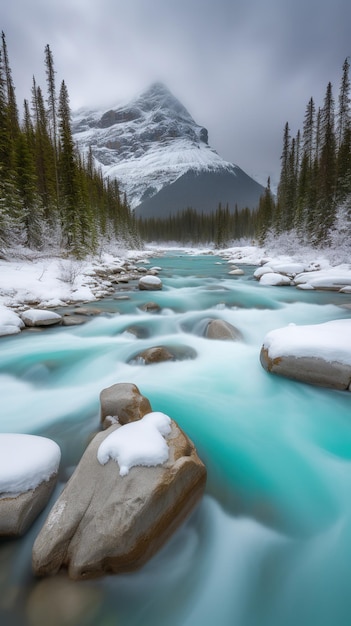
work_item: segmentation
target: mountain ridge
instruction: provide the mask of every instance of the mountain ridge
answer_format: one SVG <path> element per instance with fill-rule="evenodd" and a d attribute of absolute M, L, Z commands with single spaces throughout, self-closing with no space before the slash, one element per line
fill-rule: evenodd
<path fill-rule="evenodd" d="M 155 83 L 128 103 L 103 111 L 83 109 L 72 115 L 73 136 L 80 150 L 85 154 L 91 148 L 97 166 L 101 168 L 103 176 L 118 179 L 121 191 L 126 192 L 131 209 L 137 209 L 137 214 L 142 215 L 145 206 L 145 213 L 152 214 L 152 198 L 158 206 L 157 214 L 168 215 L 172 204 L 172 212 L 184 209 L 193 204 L 196 210 L 203 210 L 206 203 L 206 210 L 216 210 L 219 200 L 233 206 L 255 208 L 264 188 L 246 174 L 236 165 L 223 160 L 214 149 L 208 145 L 208 129 L 196 123 L 182 103 L 161 83 Z M 208 179 L 205 188 L 217 187 L 220 182 L 220 173 L 232 176 L 232 189 L 227 188 L 225 196 L 219 191 L 213 195 L 218 199 L 213 207 L 209 207 L 203 192 L 179 183 L 175 186 L 176 181 L 188 176 L 193 173 L 193 185 L 197 185 L 206 175 Z M 177 205 L 171 193 L 177 188 Z M 163 201 L 163 210 L 159 205 Z"/>

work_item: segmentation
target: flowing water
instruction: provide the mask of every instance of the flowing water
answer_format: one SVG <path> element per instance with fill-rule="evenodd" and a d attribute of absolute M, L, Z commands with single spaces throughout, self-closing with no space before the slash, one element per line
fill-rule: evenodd
<path fill-rule="evenodd" d="M 268 374 L 259 363 L 260 346 L 267 331 L 290 323 L 305 324 L 350 317 L 351 310 L 340 306 L 351 300 L 346 294 L 302 292 L 290 287 L 263 287 L 251 278 L 254 268 L 246 266 L 244 277 L 228 276 L 228 263 L 215 256 L 175 255 L 152 260 L 162 268 L 163 291 L 141 293 L 132 282 L 114 298 L 97 304 L 105 313 L 81 327 L 60 328 L 1 339 L 0 348 L 1 431 L 42 434 L 55 439 L 62 449 L 60 481 L 50 504 L 24 538 L 0 543 L 0 624 L 22 626 L 60 625 L 91 626 L 349 626 L 351 622 L 351 399 L 350 393 L 318 388 Z M 31 547 L 51 504 L 78 462 L 92 433 L 99 427 L 99 391 L 117 382 L 134 382 L 154 408 L 173 417 L 192 439 L 208 470 L 207 494 L 195 512 L 166 545 L 144 568 L 133 574 L 80 583 L 63 580 L 63 601 L 57 579 L 36 581 L 31 574 Z M 197 357 L 145 366 L 135 356 L 145 348 L 158 345 L 192 349 Z M 210 318 L 222 318 L 237 327 L 244 337 L 239 343 L 204 339 L 203 332 Z M 162 308 L 158 314 L 142 312 L 141 305 L 152 300 Z"/>

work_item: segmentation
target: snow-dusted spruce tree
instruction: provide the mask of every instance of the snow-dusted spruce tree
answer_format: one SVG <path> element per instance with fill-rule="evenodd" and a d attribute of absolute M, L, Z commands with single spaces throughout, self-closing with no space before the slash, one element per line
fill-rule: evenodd
<path fill-rule="evenodd" d="M 331 84 L 329 81 L 325 96 L 321 119 L 321 155 L 319 163 L 318 180 L 318 190 L 317 209 L 319 218 L 316 228 L 317 243 L 320 244 L 327 241 L 329 231 L 333 224 L 335 216 L 336 169 L 336 147 L 334 101 Z"/>
<path fill-rule="evenodd" d="M 309 100 L 305 114 L 300 157 L 298 133 L 295 140 L 291 139 L 288 122 L 284 129 L 281 174 L 271 231 L 277 236 L 294 228 L 302 243 L 307 240 L 316 246 L 336 245 L 338 229 L 341 229 L 342 244 L 345 249 L 346 243 L 344 236 L 349 226 L 349 200 L 351 196 L 351 125 L 349 63 L 347 58 L 344 63 L 339 94 L 337 117 L 335 117 L 335 106 L 331 82 L 327 86 L 323 106 L 316 111 L 313 99 Z"/>
<path fill-rule="evenodd" d="M 329 235 L 330 246 L 331 250 L 335 252 L 336 261 L 340 262 L 350 263 L 351 255 L 351 195 L 346 198 L 343 203 L 338 206 L 333 226 L 330 230 Z"/>
<path fill-rule="evenodd" d="M 0 45 L 0 246 L 2 250 L 19 241 L 33 248 L 42 248 L 48 244 L 56 248 L 60 245 L 73 254 L 80 256 L 98 249 L 99 234 L 106 240 L 105 234 L 109 232 L 109 239 L 117 238 L 120 242 L 124 237 L 132 242 L 139 241 L 136 226 L 127 203 L 120 199 L 117 183 L 105 183 L 101 173 L 94 169 L 92 159 L 86 164 L 74 146 L 71 132 L 68 90 L 63 80 L 58 101 L 56 97 L 55 73 L 52 53 L 48 44 L 45 49 L 45 60 L 48 92 L 47 107 L 42 91 L 33 77 L 31 109 L 25 99 L 24 106 L 23 122 L 19 124 L 19 119 L 5 36 L 3 32 Z"/>

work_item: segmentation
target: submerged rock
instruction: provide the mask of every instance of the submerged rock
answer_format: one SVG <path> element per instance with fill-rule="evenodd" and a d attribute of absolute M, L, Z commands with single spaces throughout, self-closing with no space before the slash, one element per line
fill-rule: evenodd
<path fill-rule="evenodd" d="M 147 365 L 167 361 L 171 361 L 175 360 L 175 356 L 167 347 L 163 346 L 156 346 L 147 349 L 143 351 L 132 357 L 131 361 L 141 361 Z"/>
<path fill-rule="evenodd" d="M 29 626 L 46 626 L 49 618 L 50 626 L 76 626 L 79 624 L 92 624 L 95 614 L 103 600 L 101 592 L 91 584 L 87 586 L 78 585 L 68 579 L 64 576 L 58 576 L 53 578 L 49 578 L 38 581 L 30 593 L 26 605 L 26 613 Z"/>
<path fill-rule="evenodd" d="M 240 268 L 238 268 L 234 266 L 228 273 L 230 275 L 236 275 L 241 276 L 239 275 L 244 275 L 245 271 Z"/>
<path fill-rule="evenodd" d="M 98 434 L 87 449 L 74 473 L 50 513 L 33 546 L 33 569 L 35 574 L 41 576 L 56 574 L 62 568 L 66 567 L 71 579 L 84 579 L 135 570 L 147 562 L 166 541 L 189 514 L 203 494 L 206 480 L 206 469 L 197 454 L 193 444 L 174 421 L 170 419 L 170 434 L 165 437 L 169 450 L 168 460 L 155 466 L 149 467 L 133 466 L 127 474 L 121 476 L 118 463 L 111 458 L 104 466 L 98 461 L 98 454 L 101 444 L 118 429 L 127 428 L 138 423 L 111 426 L 108 430 Z"/>
<path fill-rule="evenodd" d="M 147 302 L 140 306 L 140 309 L 143 311 L 151 313 L 156 313 L 160 312 L 161 308 L 160 305 L 154 302 Z"/>
<path fill-rule="evenodd" d="M 229 340 L 237 341 L 243 338 L 241 333 L 238 329 L 228 322 L 224 320 L 220 319 L 216 319 L 209 322 L 206 329 L 205 336 L 210 339 Z"/>
<path fill-rule="evenodd" d="M 142 362 L 143 364 L 148 365 L 168 361 L 175 361 L 195 358 L 198 355 L 192 347 L 179 345 L 177 346 L 155 346 L 138 353 L 130 359 L 130 363 L 138 363 Z"/>

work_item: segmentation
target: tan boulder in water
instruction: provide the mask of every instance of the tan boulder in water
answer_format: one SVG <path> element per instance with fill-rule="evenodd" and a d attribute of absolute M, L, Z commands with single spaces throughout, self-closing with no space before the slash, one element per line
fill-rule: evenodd
<path fill-rule="evenodd" d="M 262 365 L 267 371 L 311 384 L 343 390 L 351 390 L 351 319 L 339 319 L 320 324 L 299 326 L 292 324 L 284 328 L 276 329 L 269 332 L 264 339 L 260 354 L 260 360 Z"/>
<path fill-rule="evenodd" d="M 156 553 L 189 514 L 203 495 L 206 479 L 206 469 L 197 454 L 193 444 L 174 421 L 170 419 L 170 432 L 165 438 L 169 451 L 168 460 L 155 466 L 147 467 L 135 465 L 126 474 L 121 476 L 122 470 L 116 461 L 112 459 L 102 466 L 97 457 L 101 444 L 116 430 L 135 426 L 137 422 L 124 426 L 116 425 L 97 435 L 90 444 L 71 478 L 50 513 L 33 546 L 33 570 L 36 575 L 42 576 L 55 574 L 62 568 L 67 568 L 71 579 L 83 579 L 136 570 Z"/>
<path fill-rule="evenodd" d="M 227 340 L 237 341 L 238 340 L 242 340 L 242 334 L 238 329 L 228 322 L 224 320 L 220 319 L 214 319 L 209 322 L 206 329 L 206 337 L 210 339 Z"/>
<path fill-rule="evenodd" d="M 122 425 L 132 421 L 138 420 L 148 413 L 150 413 L 152 410 L 149 400 L 141 394 L 137 386 L 132 383 L 118 383 L 102 390 L 100 397 L 100 417 L 104 429 L 117 421 Z"/>

